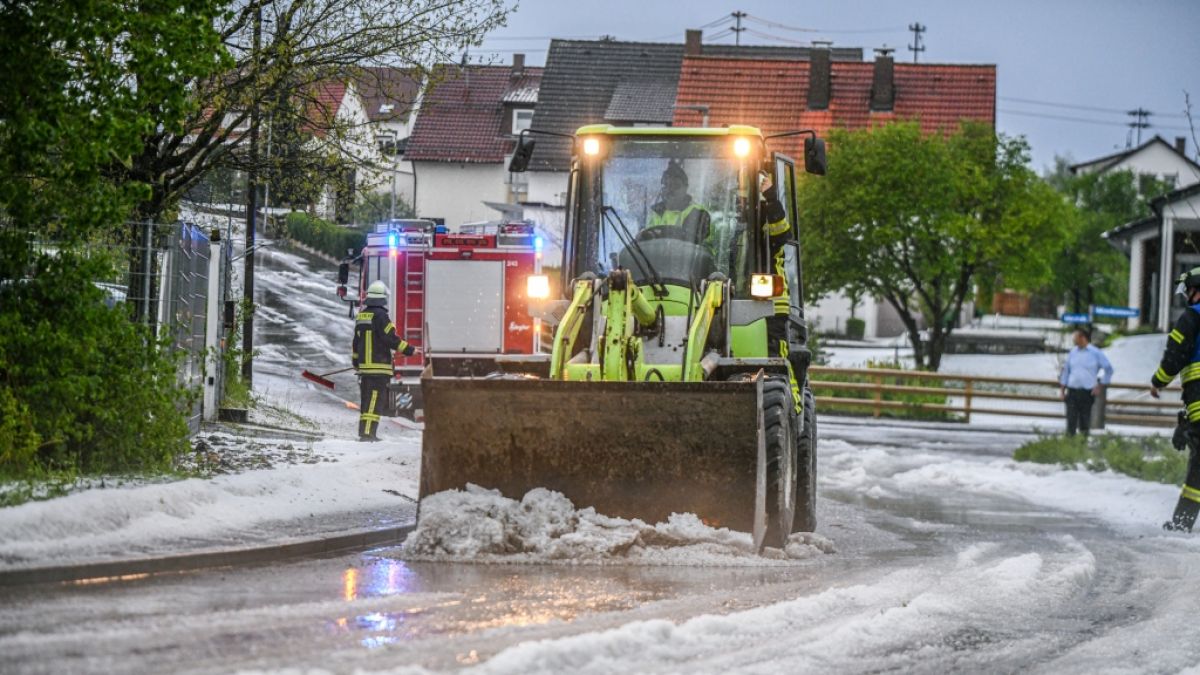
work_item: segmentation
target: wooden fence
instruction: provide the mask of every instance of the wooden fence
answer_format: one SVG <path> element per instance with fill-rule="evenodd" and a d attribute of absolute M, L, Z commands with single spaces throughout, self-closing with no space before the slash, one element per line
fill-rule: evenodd
<path fill-rule="evenodd" d="M 1064 418 L 1065 410 L 1059 396 L 1059 383 L 1055 380 L 1012 378 L 887 369 L 838 368 L 814 366 L 809 369 L 810 381 L 819 408 L 859 409 L 879 417 L 889 410 L 942 412 L 968 423 L 972 414 L 1008 415 L 1021 417 Z M 1094 428 L 1102 428 L 1105 422 L 1139 425 L 1174 426 L 1177 412 L 1181 408 L 1178 386 L 1163 390 L 1161 400 L 1149 398 L 1150 385 L 1114 384 L 1110 384 L 1097 402 Z M 1056 413 L 1022 406 L 996 405 L 998 401 L 1058 404 Z M 897 400 L 898 395 L 916 395 L 942 399 L 942 403 Z M 1142 394 L 1135 400 L 1112 394 L 1129 391 Z M 844 395 L 848 391 L 868 396 L 856 398 Z M 841 378 L 851 378 L 858 381 L 836 381 Z"/>

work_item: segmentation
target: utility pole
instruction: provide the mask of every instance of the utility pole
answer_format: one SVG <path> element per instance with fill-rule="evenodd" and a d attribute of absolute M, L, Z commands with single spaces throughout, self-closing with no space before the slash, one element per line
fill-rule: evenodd
<path fill-rule="evenodd" d="M 909 51 L 913 52 L 914 63 L 918 62 L 919 53 L 925 51 L 922 35 L 928 28 L 918 22 L 908 25 L 908 30 L 912 31 L 914 35 L 914 43 L 908 46 Z"/>
<path fill-rule="evenodd" d="M 736 26 L 730 29 L 735 33 L 735 44 L 740 47 L 740 36 L 742 32 L 746 30 L 742 25 L 742 19 L 747 16 L 747 13 L 739 10 L 730 14 L 736 21 Z"/>
<path fill-rule="evenodd" d="M 242 371 L 242 380 L 249 389 L 252 384 L 254 274 L 254 248 L 256 241 L 256 222 L 258 202 L 258 185 L 257 181 L 259 104 L 257 97 L 250 114 L 249 163 L 247 193 L 246 235 L 244 259 L 244 299 Z M 253 33 L 253 49 L 256 73 L 260 72 L 257 62 L 260 57 L 261 45 L 262 14 L 261 6 L 256 11 Z"/>
<path fill-rule="evenodd" d="M 1137 109 L 1128 111 L 1127 115 L 1137 119 L 1127 124 L 1132 129 L 1136 129 L 1136 144 L 1141 146 L 1141 130 L 1150 127 L 1149 119 L 1151 112 L 1140 107 Z"/>

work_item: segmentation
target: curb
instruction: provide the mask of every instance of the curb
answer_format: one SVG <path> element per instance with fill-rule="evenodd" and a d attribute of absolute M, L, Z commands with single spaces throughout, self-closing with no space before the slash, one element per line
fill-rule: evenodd
<path fill-rule="evenodd" d="M 145 577 L 151 575 L 274 562 L 292 558 L 305 557 L 401 542 L 415 527 L 415 523 L 401 526 L 318 539 L 260 547 L 167 556 L 133 560 L 23 569 L 0 572 L 0 588 L 49 583 L 96 583 Z"/>

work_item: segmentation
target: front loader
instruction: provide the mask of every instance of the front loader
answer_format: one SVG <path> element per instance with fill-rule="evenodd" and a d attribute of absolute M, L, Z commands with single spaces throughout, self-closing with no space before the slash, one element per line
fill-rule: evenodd
<path fill-rule="evenodd" d="M 536 486 L 560 491 L 580 507 L 590 506 L 607 515 L 657 522 L 676 512 L 692 512 L 711 525 L 752 532 L 756 546 L 783 546 L 791 533 L 815 528 L 816 417 L 807 381 L 808 363 L 794 203 L 795 169 L 790 157 L 766 150 L 769 138 L 751 126 L 690 129 L 591 125 L 570 136 L 575 153 L 569 179 L 560 298 L 549 297 L 547 278 L 531 277 L 527 294 L 533 311 L 555 328 L 551 353 L 500 357 L 501 374 L 482 378 L 436 376 L 428 369 L 421 380 L 426 406 L 420 496 L 475 483 L 517 499 Z M 810 132 L 804 133 L 805 170 L 824 174 L 824 145 Z M 523 171 L 534 146 L 524 131 L 509 170 Z"/>

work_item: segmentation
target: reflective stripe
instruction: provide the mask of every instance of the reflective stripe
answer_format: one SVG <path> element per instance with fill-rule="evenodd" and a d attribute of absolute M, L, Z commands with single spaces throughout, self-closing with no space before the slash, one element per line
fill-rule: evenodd
<path fill-rule="evenodd" d="M 1200 422 L 1200 409 L 1195 411 L 1189 411 L 1187 415 L 1189 422 Z"/>
<path fill-rule="evenodd" d="M 382 364 L 366 363 L 359 365 L 358 372 L 362 374 L 371 374 L 375 373 L 389 375 L 389 376 L 393 374 L 393 367 L 388 364 Z"/>
<path fill-rule="evenodd" d="M 377 403 L 378 395 L 378 391 L 372 391 L 372 396 L 368 408 L 366 412 L 369 414 L 373 414 Z M 379 418 L 376 414 L 375 419 Z"/>
<path fill-rule="evenodd" d="M 1175 341 L 1180 344 L 1184 341 L 1184 337 L 1182 333 L 1177 329 L 1173 329 L 1169 334 L 1169 338 Z"/>
<path fill-rule="evenodd" d="M 647 228 L 662 226 L 682 226 L 690 214 L 694 211 L 703 208 L 698 204 L 693 202 L 681 211 L 665 210 L 660 214 L 657 212 L 652 212 L 647 224 Z M 667 218 L 670 214 L 671 219 Z"/>
<path fill-rule="evenodd" d="M 386 334 L 394 332 L 394 323 L 389 322 L 385 327 L 384 330 L 384 334 Z"/>
<path fill-rule="evenodd" d="M 1162 382 L 1169 383 L 1174 378 L 1167 375 L 1163 369 L 1164 368 L 1159 367 L 1156 371 L 1154 375 L 1155 379 Z"/>
<path fill-rule="evenodd" d="M 1186 383 L 1200 379 L 1200 363 L 1193 363 L 1184 367 L 1180 374 L 1181 382 Z M 1169 378 L 1162 378 L 1165 379 L 1169 382 Z"/>
<path fill-rule="evenodd" d="M 382 417 L 377 414 L 368 413 L 364 413 L 360 415 L 361 419 L 365 421 L 377 421 Z"/>
<path fill-rule="evenodd" d="M 789 224 L 785 218 L 773 223 L 769 223 L 767 226 L 767 230 L 770 236 L 778 236 L 787 232 L 790 228 Z"/>
<path fill-rule="evenodd" d="M 1200 503 L 1200 489 L 1193 488 L 1185 484 L 1183 487 L 1181 496 L 1186 499 L 1190 500 L 1194 502 Z"/>

